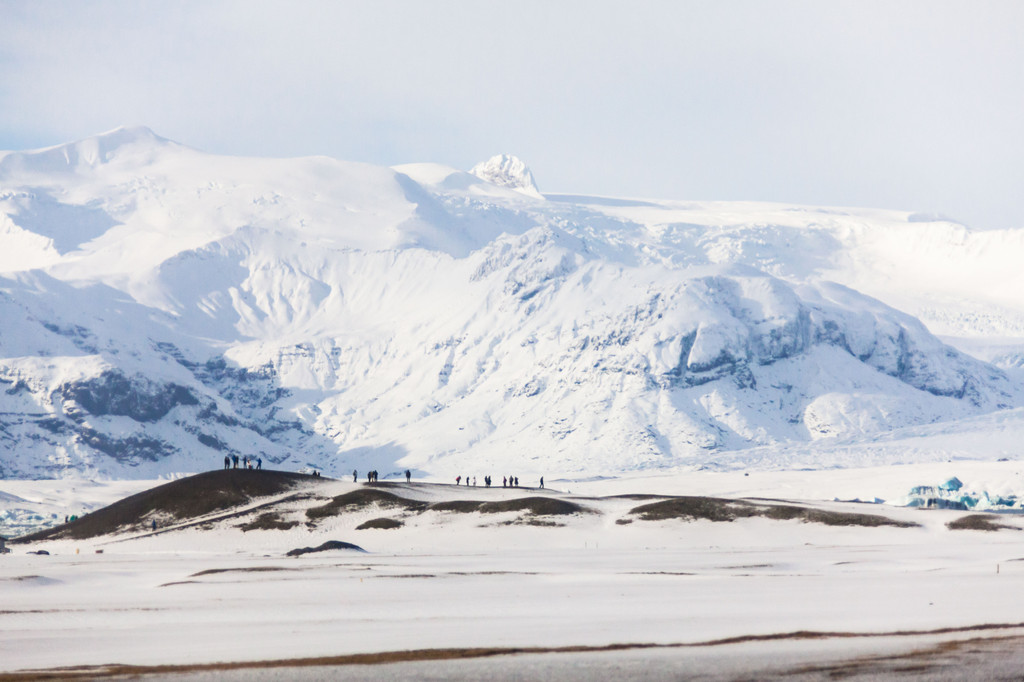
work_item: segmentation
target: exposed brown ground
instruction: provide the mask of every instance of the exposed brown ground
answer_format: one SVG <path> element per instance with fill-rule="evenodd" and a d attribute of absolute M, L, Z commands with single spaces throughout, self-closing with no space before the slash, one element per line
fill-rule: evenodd
<path fill-rule="evenodd" d="M 951 530 L 966 530 L 997 531 L 1002 529 L 1017 530 L 1021 530 L 1018 527 L 995 523 L 991 515 L 983 514 L 971 514 L 952 521 L 945 525 Z"/>
<path fill-rule="evenodd" d="M 650 521 L 671 519 L 706 520 L 718 522 L 730 522 L 736 519 L 758 516 L 776 520 L 796 520 L 834 526 L 874 526 L 917 527 L 917 523 L 898 521 L 877 515 L 827 511 L 782 504 L 756 504 L 743 500 L 732 500 L 708 497 L 683 496 L 663 500 L 635 507 L 628 513 L 641 519 Z"/>
<path fill-rule="evenodd" d="M 55 539 L 84 539 L 131 530 L 142 530 L 155 518 L 161 526 L 165 519 L 184 520 L 231 509 L 250 502 L 255 498 L 283 493 L 303 482 L 316 481 L 314 477 L 296 473 L 262 470 L 229 469 L 212 471 L 177 480 L 131 496 L 65 524 L 16 539 L 11 542 L 30 542 Z"/>

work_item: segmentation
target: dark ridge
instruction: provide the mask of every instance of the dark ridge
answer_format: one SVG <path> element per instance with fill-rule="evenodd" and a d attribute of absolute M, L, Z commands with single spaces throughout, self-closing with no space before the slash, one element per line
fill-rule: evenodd
<path fill-rule="evenodd" d="M 235 573 L 266 572 L 289 571 L 297 570 L 299 569 L 271 566 L 255 566 L 253 567 L 214 569 L 208 569 L 197 572 L 189 576 L 191 578 L 202 577 L 202 576 L 226 573 Z"/>
<path fill-rule="evenodd" d="M 313 520 L 366 508 L 374 504 L 387 508 L 400 508 L 410 511 L 418 511 L 427 507 L 426 503 L 411 500 L 374 488 L 368 487 L 358 489 L 335 497 L 325 505 L 308 509 L 305 513 L 309 519 Z"/>
<path fill-rule="evenodd" d="M 951 530 L 966 530 L 997 531 L 1002 529 L 1021 530 L 1018 527 L 995 523 L 988 515 L 980 514 L 971 514 L 957 519 L 946 524 L 947 528 Z"/>
<path fill-rule="evenodd" d="M 362 552 L 367 551 L 358 546 L 347 542 L 331 540 L 326 542 L 315 548 L 307 547 L 294 549 L 287 552 L 287 556 L 300 556 L 305 554 L 333 550 L 352 550 Z"/>
<path fill-rule="evenodd" d="M 703 519 L 720 522 L 731 521 L 738 517 L 754 516 L 751 505 L 740 505 L 730 500 L 716 498 L 683 496 L 643 505 L 634 508 L 628 513 L 638 516 L 643 520 L 652 521 L 670 519 Z"/>
<path fill-rule="evenodd" d="M 453 500 L 434 503 L 429 506 L 429 510 L 463 513 L 481 512 L 486 513 L 517 512 L 526 512 L 537 516 L 550 515 L 566 515 L 580 513 L 595 513 L 583 506 L 557 498 L 545 497 L 530 497 L 488 502 L 469 500 Z"/>
<path fill-rule="evenodd" d="M 212 471 L 173 481 L 126 498 L 65 524 L 18 538 L 12 542 L 31 542 L 56 539 L 85 539 L 127 530 L 144 530 L 154 518 L 160 526 L 166 523 L 168 518 L 178 521 L 202 516 L 248 503 L 256 498 L 283 493 L 301 483 L 318 480 L 311 476 L 281 471 L 231 469 Z"/>
<path fill-rule="evenodd" d="M 478 511 L 483 502 L 470 500 L 452 500 L 430 504 L 429 509 L 435 511 L 469 513 Z"/>
<path fill-rule="evenodd" d="M 523 511 L 535 515 L 565 515 L 583 513 L 594 513 L 590 509 L 562 499 L 546 497 L 530 497 L 481 503 L 478 511 L 485 513 L 496 513 L 512 511 Z"/>
<path fill-rule="evenodd" d="M 404 523 L 399 520 L 384 517 L 370 520 L 363 523 L 356 527 L 356 530 L 373 529 L 395 529 L 403 527 Z"/>
<path fill-rule="evenodd" d="M 899 521 L 876 515 L 828 511 L 785 505 L 758 505 L 744 501 L 705 497 L 695 497 L 685 496 L 639 506 L 628 512 L 644 520 L 652 521 L 671 519 L 708 520 L 716 522 L 730 522 L 738 518 L 745 518 L 758 516 L 775 520 L 796 520 L 833 526 L 868 526 L 919 527 L 916 523 Z"/>
<path fill-rule="evenodd" d="M 618 495 L 610 496 L 610 499 L 646 500 L 651 499 L 664 499 L 673 498 L 676 496 L 666 495 L 644 494 L 622 494 Z"/>

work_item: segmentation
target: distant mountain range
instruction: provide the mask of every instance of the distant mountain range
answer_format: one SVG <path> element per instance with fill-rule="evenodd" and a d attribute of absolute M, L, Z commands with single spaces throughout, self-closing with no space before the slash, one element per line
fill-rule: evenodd
<path fill-rule="evenodd" d="M 164 139 L 145 128 L 126 128 L 42 151 L 0 152 L 0 477 L 146 477 L 216 468 L 226 455 L 255 455 L 269 468 L 316 469 L 331 474 L 412 469 L 419 475 L 609 475 L 669 467 L 827 467 L 940 458 L 1014 456 L 1024 434 L 1024 281 L 1024 230 L 986 231 L 906 212 L 739 203 L 640 200 L 541 193 L 524 162 L 503 154 L 464 172 L 430 163 L 384 168 L 323 158 L 267 159 L 212 156 Z"/>

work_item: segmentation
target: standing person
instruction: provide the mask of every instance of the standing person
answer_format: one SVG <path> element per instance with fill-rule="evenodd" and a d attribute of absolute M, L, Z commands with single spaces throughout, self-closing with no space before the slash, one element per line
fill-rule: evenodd
<path fill-rule="evenodd" d="M 238 468 L 239 460 L 239 456 L 235 453 L 232 457 L 233 464 L 233 468 L 236 469 Z"/>
<path fill-rule="evenodd" d="M 262 459 L 258 457 L 257 460 L 257 470 L 261 470 L 262 468 Z"/>
<path fill-rule="evenodd" d="M 411 471 L 407 469 L 405 472 L 405 476 L 407 481 L 407 483 L 411 481 Z"/>
<path fill-rule="evenodd" d="M 224 460 L 224 470 L 229 469 L 230 465 L 230 459 L 228 455 L 225 455 Z"/>
<path fill-rule="evenodd" d="M 353 471 L 353 482 L 356 483 L 357 481 L 357 471 L 355 468 Z"/>
<path fill-rule="evenodd" d="M 515 481 L 514 485 L 515 487 L 519 487 L 518 477 L 515 477 L 514 481 Z"/>
<path fill-rule="evenodd" d="M 507 487 L 507 478 L 503 476 L 503 488 Z"/>
<path fill-rule="evenodd" d="M 544 487 L 544 479 L 542 475 L 540 478 L 540 486 L 539 486 L 542 490 Z"/>

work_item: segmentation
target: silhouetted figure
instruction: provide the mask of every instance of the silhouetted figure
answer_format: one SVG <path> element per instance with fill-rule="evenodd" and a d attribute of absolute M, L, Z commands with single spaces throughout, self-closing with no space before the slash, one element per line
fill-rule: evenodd
<path fill-rule="evenodd" d="M 507 487 L 507 478 L 503 476 L 503 488 Z"/>
<path fill-rule="evenodd" d="M 152 520 L 151 527 L 152 531 L 154 531 L 155 532 L 157 528 L 157 522 L 154 520 Z"/>
<path fill-rule="evenodd" d="M 539 486 L 542 490 L 544 487 L 544 478 L 542 477 L 540 477 L 540 484 Z"/>
<path fill-rule="evenodd" d="M 411 471 L 407 469 L 405 472 L 405 476 L 407 480 L 407 483 L 411 481 Z"/>
<path fill-rule="evenodd" d="M 457 476 L 455 480 L 456 480 L 456 484 L 457 486 L 460 485 L 461 480 L 461 476 Z"/>
<path fill-rule="evenodd" d="M 239 457 L 236 453 L 236 455 L 232 455 L 233 464 L 233 468 L 237 469 L 239 464 Z"/>
<path fill-rule="evenodd" d="M 261 470 L 262 468 L 262 460 L 261 458 L 257 458 L 257 464 L 256 468 L 257 470 Z"/>
<path fill-rule="evenodd" d="M 226 470 L 230 468 L 230 457 L 227 455 L 225 455 L 224 460 L 224 469 Z"/>
<path fill-rule="evenodd" d="M 514 485 L 515 487 L 519 487 L 518 477 L 515 477 L 514 481 Z"/>
<path fill-rule="evenodd" d="M 357 482 L 358 478 L 357 477 L 357 471 L 355 468 L 353 471 L 353 481 L 354 483 Z"/>

